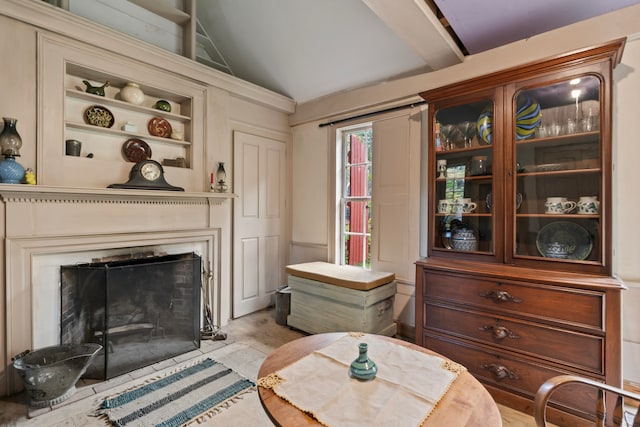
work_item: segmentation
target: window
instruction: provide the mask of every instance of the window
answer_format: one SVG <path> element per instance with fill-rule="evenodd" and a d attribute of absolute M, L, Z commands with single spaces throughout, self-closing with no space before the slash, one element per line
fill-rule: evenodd
<path fill-rule="evenodd" d="M 340 196 L 340 264 L 357 266 L 367 269 L 371 269 L 371 215 L 372 207 L 371 203 L 372 191 L 372 127 L 370 123 L 356 127 L 340 129 L 337 131 L 341 149 L 341 158 L 339 174 Z"/>

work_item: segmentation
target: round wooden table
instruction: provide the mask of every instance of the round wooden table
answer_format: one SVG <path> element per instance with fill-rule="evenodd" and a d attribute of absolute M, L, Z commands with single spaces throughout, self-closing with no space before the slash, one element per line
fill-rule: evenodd
<path fill-rule="evenodd" d="M 497 406 L 488 392 L 471 374 L 466 371 L 459 375 L 443 398 L 424 424 L 424 426 L 438 426 L 456 427 L 469 426 L 498 427 L 502 426 L 501 416 Z M 281 346 L 269 355 L 260 367 L 258 378 L 262 378 L 283 368 L 312 352 L 328 345 L 343 337 L 347 333 L 327 333 L 312 335 L 297 339 Z M 286 427 L 315 426 L 320 425 L 316 420 L 289 404 L 278 396 L 270 389 L 258 387 L 259 395 L 262 405 L 272 421 L 278 426 Z M 388 340 L 396 344 L 429 354 L 444 357 L 436 353 L 422 347 L 400 340 L 383 336 L 377 336 L 377 338 Z"/>

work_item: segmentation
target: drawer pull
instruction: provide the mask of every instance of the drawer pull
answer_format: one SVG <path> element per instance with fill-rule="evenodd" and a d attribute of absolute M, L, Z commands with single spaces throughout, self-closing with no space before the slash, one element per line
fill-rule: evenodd
<path fill-rule="evenodd" d="M 506 367 L 502 365 L 494 364 L 486 364 L 481 367 L 491 372 L 497 380 L 502 380 L 507 378 L 512 379 L 520 379 L 517 374 L 510 370 Z"/>
<path fill-rule="evenodd" d="M 495 325 L 496 326 L 489 325 L 485 325 L 478 328 L 481 330 L 486 331 L 492 331 L 493 338 L 501 340 L 505 338 L 518 339 L 521 337 L 515 334 L 507 328 L 503 326 Z"/>
<path fill-rule="evenodd" d="M 495 290 L 478 294 L 483 297 L 491 299 L 495 302 L 499 303 L 502 302 L 506 302 L 521 303 L 524 301 L 521 299 L 513 296 L 506 291 L 498 291 Z"/>

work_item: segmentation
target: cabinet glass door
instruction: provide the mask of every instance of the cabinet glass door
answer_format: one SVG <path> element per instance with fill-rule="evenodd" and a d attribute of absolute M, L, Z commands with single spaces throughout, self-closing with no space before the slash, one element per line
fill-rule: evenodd
<path fill-rule="evenodd" d="M 589 75 L 544 86 L 517 91 L 514 97 L 514 128 L 511 133 L 515 147 L 515 226 L 514 257 L 542 259 L 554 262 L 602 263 L 600 203 L 603 190 L 600 128 L 601 82 L 597 76 Z"/>
<path fill-rule="evenodd" d="M 435 154 L 432 159 L 433 163 L 431 170 L 435 172 L 432 178 L 435 182 L 432 207 L 434 221 L 432 221 L 432 246 L 434 250 L 473 253 L 493 253 L 494 249 L 492 203 L 493 177 L 492 170 L 494 157 L 493 152 L 494 135 L 493 131 L 494 103 L 490 100 L 482 100 L 458 106 L 439 109 L 435 112 L 433 127 L 432 149 Z"/>

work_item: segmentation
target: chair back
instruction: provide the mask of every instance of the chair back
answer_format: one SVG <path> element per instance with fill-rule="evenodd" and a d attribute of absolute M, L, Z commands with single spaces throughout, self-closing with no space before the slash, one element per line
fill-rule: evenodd
<path fill-rule="evenodd" d="M 617 395 L 616 402 L 613 414 L 613 426 L 618 427 L 625 426 L 640 427 L 640 409 L 636 412 L 632 424 L 628 424 L 624 418 L 625 414 L 624 406 L 625 404 L 625 398 L 630 400 L 635 401 L 635 407 L 640 401 L 640 395 L 627 391 L 623 389 L 582 377 L 573 375 L 562 375 L 551 378 L 541 385 L 536 394 L 534 404 L 534 416 L 537 427 L 546 427 L 546 413 L 547 405 L 552 393 L 561 386 L 573 383 L 583 384 L 596 388 L 599 396 L 594 404 L 594 410 L 596 421 L 595 426 L 604 427 L 607 418 L 606 399 L 607 393 Z"/>

